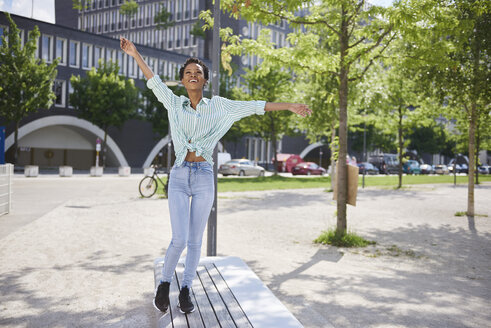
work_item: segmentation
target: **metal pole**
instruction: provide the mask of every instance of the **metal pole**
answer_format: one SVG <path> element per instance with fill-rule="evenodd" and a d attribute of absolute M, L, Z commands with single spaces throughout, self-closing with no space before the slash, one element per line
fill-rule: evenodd
<path fill-rule="evenodd" d="M 363 139 L 363 162 L 366 163 L 367 162 L 366 149 L 366 122 L 364 122 Z M 363 174 L 362 181 L 362 188 L 364 188 L 365 184 L 366 164 L 365 163 Z"/>
<path fill-rule="evenodd" d="M 220 0 L 215 0 L 213 9 L 214 15 L 213 37 L 212 50 L 212 96 L 219 96 L 219 78 L 220 56 L 220 40 L 219 36 L 220 24 Z M 216 146 L 213 153 L 214 169 L 214 201 L 208 221 L 207 234 L 207 256 L 216 256 L 217 252 L 217 178 L 217 173 L 218 147 Z"/>

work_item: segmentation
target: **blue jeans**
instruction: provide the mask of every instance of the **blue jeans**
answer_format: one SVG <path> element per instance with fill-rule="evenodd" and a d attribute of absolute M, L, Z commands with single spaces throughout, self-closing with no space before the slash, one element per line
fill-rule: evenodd
<path fill-rule="evenodd" d="M 195 276 L 200 257 L 203 233 L 207 222 L 214 199 L 214 180 L 213 167 L 207 162 L 189 162 L 185 161 L 181 166 L 174 166 L 171 171 L 170 176 L 168 194 L 168 200 L 172 232 L 172 238 L 165 256 L 162 281 L 171 282 L 176 267 L 183 250 L 187 245 L 187 252 L 185 264 L 185 269 L 181 286 L 192 287 L 192 282 Z"/>

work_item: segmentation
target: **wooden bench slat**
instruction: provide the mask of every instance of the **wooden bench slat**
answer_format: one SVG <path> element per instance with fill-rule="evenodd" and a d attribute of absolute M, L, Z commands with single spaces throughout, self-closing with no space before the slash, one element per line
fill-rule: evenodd
<path fill-rule="evenodd" d="M 194 292 L 191 287 L 190 294 L 190 296 L 195 306 L 195 310 L 194 312 L 189 314 L 185 314 L 179 313 L 181 315 L 186 317 L 187 321 L 189 327 L 196 328 L 203 328 L 205 327 L 203 323 L 199 308 L 197 305 L 197 303 L 193 301 L 194 296 L 193 294 Z M 176 268 L 176 273 L 179 289 L 181 289 L 181 285 L 183 277 L 184 267 L 183 265 L 179 264 Z"/>
<path fill-rule="evenodd" d="M 214 264 L 210 263 L 205 266 L 214 283 L 220 294 L 231 316 L 237 327 L 253 328 L 252 326 L 240 305 L 237 301 L 235 297 L 223 278 Z"/>
<path fill-rule="evenodd" d="M 170 299 L 170 309 L 174 328 L 182 328 L 180 327 L 188 328 L 188 324 L 185 316 L 182 313 L 181 314 L 177 305 L 178 303 L 179 288 L 177 274 L 176 272 L 174 281 L 170 284 L 170 291 L 169 295 Z"/>
<path fill-rule="evenodd" d="M 193 284 L 193 292 L 195 299 L 200 311 L 200 313 L 204 322 L 205 327 L 209 327 L 212 328 L 216 327 L 220 327 L 219 323 L 214 310 L 202 285 L 201 281 L 198 276 L 194 279 Z"/>
<path fill-rule="evenodd" d="M 198 275 L 204 288 L 210 302 L 220 323 L 222 328 L 235 328 L 236 326 L 229 313 L 214 284 L 205 267 L 198 267 Z"/>

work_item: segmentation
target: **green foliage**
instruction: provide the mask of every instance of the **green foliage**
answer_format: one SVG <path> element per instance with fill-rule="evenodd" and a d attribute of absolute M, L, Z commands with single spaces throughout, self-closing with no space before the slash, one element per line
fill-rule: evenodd
<path fill-rule="evenodd" d="M 247 100 L 264 100 L 268 102 L 278 102 L 283 100 L 287 101 L 291 100 L 292 81 L 291 83 L 292 74 L 286 70 L 281 70 L 278 68 L 272 68 L 266 71 L 262 70 L 258 65 L 254 69 L 250 70 L 246 69 L 246 73 L 242 77 L 244 80 L 244 85 L 247 91 L 237 88 L 233 90 L 234 99 Z M 276 141 L 280 139 L 283 135 L 291 132 L 290 122 L 292 113 L 288 111 L 269 111 L 262 116 L 254 115 L 247 117 L 236 123 L 239 127 L 242 133 L 259 136 L 268 141 L 272 141 L 273 149 L 276 158 L 277 151 L 276 146 Z M 278 170 L 275 165 L 275 172 Z"/>
<path fill-rule="evenodd" d="M 206 34 L 203 28 L 203 22 L 199 20 L 192 26 L 190 33 L 192 35 L 196 37 L 199 37 L 204 39 Z"/>
<path fill-rule="evenodd" d="M 129 32 L 131 24 L 131 18 L 132 18 L 137 14 L 138 10 L 138 3 L 137 3 L 133 0 L 125 0 L 125 2 L 120 6 L 119 11 L 121 14 L 126 16 L 127 17 L 128 31 Z"/>
<path fill-rule="evenodd" d="M 314 240 L 314 243 L 326 244 L 338 247 L 365 247 L 371 245 L 375 245 L 376 243 L 375 241 L 371 241 L 367 240 L 360 236 L 359 236 L 353 232 L 340 232 L 335 229 L 330 229 L 327 231 L 323 231 L 319 237 Z"/>
<path fill-rule="evenodd" d="M 171 18 L 172 14 L 168 12 L 166 8 L 162 7 L 160 12 L 158 12 L 155 16 L 155 18 L 156 28 L 160 30 L 165 30 L 175 25 L 175 21 L 171 21 Z"/>
<path fill-rule="evenodd" d="M 128 119 L 136 115 L 137 110 L 140 104 L 138 94 L 138 89 L 134 84 L 133 79 L 127 79 L 123 76 L 118 75 L 118 66 L 110 61 L 101 65 L 97 70 L 94 68 L 87 73 L 86 77 L 72 76 L 70 80 L 74 91 L 70 96 L 70 102 L 77 111 L 80 117 L 89 121 L 106 131 L 109 126 L 121 127 Z"/>
<path fill-rule="evenodd" d="M 140 117 L 152 124 L 153 131 L 158 134 L 160 138 L 165 137 L 168 133 L 168 118 L 167 111 L 163 105 L 158 100 L 151 89 L 145 87 L 142 91 L 142 95 L 145 101 L 144 102 L 142 110 L 140 113 Z M 170 89 L 178 96 L 182 95 L 187 96 L 187 92 L 184 87 L 180 86 L 171 86 Z M 165 78 L 160 77 L 164 82 Z"/>
<path fill-rule="evenodd" d="M 93 0 L 72 0 L 73 8 L 74 9 L 78 10 L 83 11 L 86 9 L 90 8 L 90 4 L 91 5 Z"/>
<path fill-rule="evenodd" d="M 57 74 L 56 67 L 59 61 L 55 59 L 49 66 L 42 60 L 35 57 L 37 49 L 37 41 L 40 35 L 37 25 L 29 34 L 26 43 L 22 46 L 17 26 L 8 13 L 5 14 L 10 24 L 9 25 L 8 37 L 2 36 L 2 44 L 0 48 L 0 116 L 7 122 L 16 122 L 16 138 L 14 147 L 17 148 L 17 131 L 19 123 L 23 118 L 41 108 L 48 108 L 52 105 L 55 95 L 52 90 L 54 80 Z M 15 161 L 17 158 L 17 152 L 15 152 Z"/>

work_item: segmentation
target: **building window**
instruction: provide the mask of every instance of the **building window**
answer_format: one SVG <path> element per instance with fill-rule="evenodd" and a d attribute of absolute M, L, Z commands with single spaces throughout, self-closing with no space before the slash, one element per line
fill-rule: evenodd
<path fill-rule="evenodd" d="M 128 64 L 128 70 L 129 68 L 128 75 L 129 77 L 136 78 L 136 74 L 135 65 L 134 66 L 135 61 L 133 57 L 129 57 Z"/>
<path fill-rule="evenodd" d="M 117 72 L 121 75 L 126 75 L 126 69 L 127 55 L 121 51 L 119 51 L 118 54 L 118 59 L 117 64 L 118 62 L 119 72 Z"/>
<path fill-rule="evenodd" d="M 102 33 L 103 19 L 103 15 L 101 12 L 98 16 L 98 22 L 97 33 Z"/>
<path fill-rule="evenodd" d="M 110 30 L 113 31 L 116 29 L 117 13 L 118 12 L 114 11 L 112 13 L 112 17 L 111 21 Z"/>
<path fill-rule="evenodd" d="M 192 2 L 192 18 L 197 18 L 199 13 L 199 0 L 191 0 Z"/>
<path fill-rule="evenodd" d="M 190 18 L 190 14 L 191 0 L 184 0 L 184 4 L 183 13 L 184 11 L 183 18 L 184 20 L 188 20 Z"/>
<path fill-rule="evenodd" d="M 165 78 L 167 79 L 168 78 L 167 75 L 167 61 L 163 60 L 161 60 L 160 63 L 160 67 L 159 74 Z"/>
<path fill-rule="evenodd" d="M 107 11 L 104 16 L 104 32 L 108 32 L 110 17 L 110 15 Z"/>
<path fill-rule="evenodd" d="M 67 51 L 67 40 L 65 39 L 56 37 L 56 58 L 59 58 L 59 64 L 64 65 L 66 65 L 67 55 L 66 57 Z"/>
<path fill-rule="evenodd" d="M 175 37 L 176 43 L 175 47 L 178 48 L 182 47 L 181 46 L 181 26 L 177 26 L 175 29 Z"/>
<path fill-rule="evenodd" d="M 3 42 L 1 37 L 4 36 L 6 39 L 7 37 L 7 31 L 8 31 L 6 27 L 4 26 L 0 26 L 0 45 L 2 45 L 2 41 Z"/>
<path fill-rule="evenodd" d="M 172 49 L 173 48 L 174 32 L 174 27 L 172 27 L 167 30 L 168 38 L 167 36 L 168 44 L 168 49 Z"/>
<path fill-rule="evenodd" d="M 109 49 L 106 50 L 106 62 L 111 61 L 114 63 L 116 62 L 116 50 L 107 48 Z"/>
<path fill-rule="evenodd" d="M 138 25 L 140 28 L 143 24 L 144 8 L 140 7 L 138 7 L 137 18 L 138 16 Z"/>
<path fill-rule="evenodd" d="M 66 98 L 65 87 L 66 82 L 63 80 L 55 80 L 53 86 L 53 91 L 55 95 L 55 106 L 65 107 L 65 99 Z"/>
<path fill-rule="evenodd" d="M 92 65 L 92 45 L 84 43 L 83 42 L 82 49 L 82 68 L 87 69 L 89 69 Z"/>
<path fill-rule="evenodd" d="M 73 67 L 79 67 L 79 47 L 80 43 L 76 41 L 70 41 L 69 46 L 69 65 Z"/>
<path fill-rule="evenodd" d="M 41 58 L 47 62 L 52 62 L 53 58 L 53 36 L 45 35 L 43 33 L 42 38 L 42 47 L 41 52 L 42 50 Z"/>
<path fill-rule="evenodd" d="M 99 68 L 99 61 L 103 62 L 104 53 L 104 49 L 103 47 L 95 46 L 94 51 L 94 66 L 97 68 Z"/>
<path fill-rule="evenodd" d="M 185 25 L 184 28 L 184 40 L 183 45 L 184 47 L 188 47 L 189 46 L 190 30 L 190 25 Z"/>
<path fill-rule="evenodd" d="M 168 6 L 167 10 L 170 14 L 169 20 L 171 21 L 174 20 L 175 16 L 175 0 L 169 0 L 168 2 Z"/>
<path fill-rule="evenodd" d="M 151 9 L 151 5 L 147 5 L 145 8 L 145 26 L 146 26 L 150 25 Z"/>
<path fill-rule="evenodd" d="M 73 94 L 74 90 L 70 80 L 68 80 L 68 106 L 69 108 L 73 108 L 74 107 L 70 105 L 70 95 Z"/>

